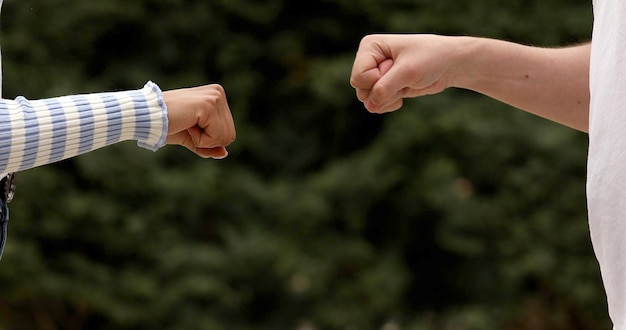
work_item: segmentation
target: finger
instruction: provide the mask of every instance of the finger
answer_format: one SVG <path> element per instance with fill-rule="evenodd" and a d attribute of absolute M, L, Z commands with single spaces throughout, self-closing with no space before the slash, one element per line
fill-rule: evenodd
<path fill-rule="evenodd" d="M 198 126 L 194 126 L 187 129 L 186 132 L 189 137 L 192 141 L 193 145 L 197 146 L 208 147 L 213 147 L 213 145 L 210 145 L 206 144 L 208 139 L 202 137 L 205 135 L 204 131 L 205 130 Z"/>
<path fill-rule="evenodd" d="M 393 60 L 389 58 L 381 62 L 378 66 L 380 73 L 381 77 L 385 75 L 391 68 L 392 67 L 394 62 Z"/>
<path fill-rule="evenodd" d="M 409 71 L 404 67 L 396 62 L 387 63 L 380 68 L 387 70 L 376 83 L 372 88 L 370 95 L 370 102 L 377 104 L 388 104 L 392 98 L 396 96 L 401 91 L 408 86 L 411 78 Z"/>
<path fill-rule="evenodd" d="M 369 57 L 367 66 L 363 65 L 363 69 L 354 68 L 352 73 L 350 83 L 353 88 L 358 89 L 371 89 L 384 74 L 390 69 L 393 64 L 393 60 L 388 58 L 379 62 L 373 57 Z"/>
<path fill-rule="evenodd" d="M 225 158 L 229 154 L 224 146 L 206 148 L 200 147 L 195 143 L 191 135 L 187 131 L 183 131 L 178 133 L 168 136 L 167 143 L 173 145 L 173 144 L 182 146 L 193 152 L 199 156 L 205 158 L 221 159 Z"/>
<path fill-rule="evenodd" d="M 236 136 L 234 122 L 226 97 L 224 89 L 219 85 L 212 85 L 211 109 L 205 112 L 199 119 L 196 126 L 186 129 L 198 147 L 205 148 L 221 147 L 226 146 L 233 142 Z"/>
<path fill-rule="evenodd" d="M 356 54 L 351 73 L 350 79 L 350 83 L 353 88 L 371 89 L 376 80 L 375 74 L 372 70 L 377 69 L 378 63 L 375 57 L 370 55 L 370 50 L 363 50 L 363 45 L 361 44 Z"/>
<path fill-rule="evenodd" d="M 368 74 L 370 74 L 370 79 L 374 80 L 370 88 L 356 88 L 357 97 L 360 101 L 364 103 L 370 99 L 371 89 L 378 80 L 386 73 L 387 73 L 393 64 L 393 60 L 387 59 L 380 63 L 376 69 L 372 69 Z M 376 73 L 375 71 L 379 71 Z"/>
<path fill-rule="evenodd" d="M 372 38 L 365 37 L 361 42 L 354 61 L 350 78 L 350 83 L 353 88 L 371 89 L 381 75 L 379 67 L 380 63 L 388 59 L 387 55 Z"/>
<path fill-rule="evenodd" d="M 217 102 L 216 104 L 216 108 L 210 111 L 194 126 L 187 129 L 187 131 L 197 146 L 203 148 L 210 148 L 223 146 L 227 145 L 224 138 L 225 135 L 224 128 L 220 114 L 217 108 Z"/>
<path fill-rule="evenodd" d="M 403 104 L 404 99 L 402 98 L 400 98 L 380 109 L 379 110 L 377 113 L 382 114 L 392 112 L 397 110 L 401 108 Z"/>
<path fill-rule="evenodd" d="M 371 89 L 374 85 L 380 78 L 380 72 L 377 67 L 373 67 L 364 71 L 357 72 L 353 72 L 351 76 L 350 83 L 351 86 L 356 89 Z"/>
<path fill-rule="evenodd" d="M 196 148 L 196 150 L 191 150 L 201 157 L 206 158 L 210 158 L 219 160 L 222 159 L 226 158 L 228 156 L 228 152 L 226 148 L 224 147 L 217 147 L 213 148 Z"/>
<path fill-rule="evenodd" d="M 225 92 L 223 94 L 223 98 L 218 99 L 217 105 L 218 107 L 218 114 L 220 118 L 220 122 L 224 129 L 224 134 L 222 137 L 221 146 L 226 146 L 231 144 L 236 138 L 236 132 L 234 120 L 229 105 Z"/>
<path fill-rule="evenodd" d="M 376 113 L 380 114 L 394 111 L 400 108 L 403 104 L 403 100 L 402 93 L 398 93 L 389 100 L 383 104 L 378 104 L 368 101 L 364 102 L 365 107 L 369 112 Z"/>
<path fill-rule="evenodd" d="M 356 95 L 358 100 L 364 103 L 368 101 L 371 90 L 369 89 L 356 89 Z"/>
<path fill-rule="evenodd" d="M 230 144 L 230 140 L 226 140 L 223 136 L 229 135 L 225 131 L 225 127 L 218 120 L 214 120 L 204 129 L 198 126 L 192 127 L 187 130 L 188 134 L 194 142 L 195 145 L 200 148 L 209 148 L 222 147 L 226 146 Z"/>

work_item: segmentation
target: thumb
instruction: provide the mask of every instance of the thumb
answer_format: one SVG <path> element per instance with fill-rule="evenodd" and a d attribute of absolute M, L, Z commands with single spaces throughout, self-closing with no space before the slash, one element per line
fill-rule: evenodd
<path fill-rule="evenodd" d="M 380 63 L 378 66 L 380 74 L 381 77 L 385 75 L 391 68 L 392 67 L 394 62 L 393 59 L 389 58 Z"/>
<path fill-rule="evenodd" d="M 401 90 L 406 86 L 406 82 L 404 80 L 406 76 L 401 68 L 391 59 L 387 59 L 379 64 L 380 78 L 372 88 L 372 91 L 370 95 L 370 100 L 376 104 L 384 104 L 396 96 L 400 90 Z"/>

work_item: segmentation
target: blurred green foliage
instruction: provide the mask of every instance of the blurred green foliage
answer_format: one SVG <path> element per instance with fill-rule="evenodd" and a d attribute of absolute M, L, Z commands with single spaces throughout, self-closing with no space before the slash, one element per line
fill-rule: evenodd
<path fill-rule="evenodd" d="M 202 160 L 180 148 L 167 147 L 154 154 L 127 142 L 66 161 L 20 173 L 5 256 L 0 264 L 0 329 L 572 329 L 609 328 L 604 293 L 588 235 L 584 189 L 587 136 L 521 112 L 477 94 L 460 90 L 408 101 L 401 111 L 383 116 L 369 114 L 357 100 L 348 82 L 353 57 L 361 37 L 371 33 L 434 33 L 491 37 L 542 46 L 560 46 L 589 40 L 593 21 L 590 0 L 477 0 L 473 1 L 377 0 L 257 1 L 234 0 L 7 0 L 3 8 L 1 36 L 5 75 L 5 97 L 41 98 L 69 94 L 139 88 L 149 79 L 166 89 L 218 82 L 226 88 L 239 132 L 226 161 Z"/>

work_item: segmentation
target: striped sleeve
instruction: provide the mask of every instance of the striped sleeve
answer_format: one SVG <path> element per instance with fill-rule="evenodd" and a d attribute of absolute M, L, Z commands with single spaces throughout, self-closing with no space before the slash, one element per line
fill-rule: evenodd
<path fill-rule="evenodd" d="M 155 151 L 164 145 L 167 134 L 167 111 L 160 88 L 152 82 L 147 82 L 143 89 L 130 91 L 74 95 L 38 100 L 28 100 L 22 96 L 12 100 L 0 99 L 0 173 L 20 171 L 69 158 L 122 141 L 137 140 L 139 146 Z"/>

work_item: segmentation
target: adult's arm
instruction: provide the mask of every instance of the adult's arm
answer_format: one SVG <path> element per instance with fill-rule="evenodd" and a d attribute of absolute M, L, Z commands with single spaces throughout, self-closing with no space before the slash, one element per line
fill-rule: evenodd
<path fill-rule="evenodd" d="M 534 114 L 582 131 L 588 131 L 589 93 L 589 66 L 590 44 L 585 44 L 571 47 L 555 48 L 539 48 L 495 39 L 414 34 L 410 35 L 371 35 L 362 39 L 355 60 L 351 77 L 351 84 L 356 90 L 357 96 L 371 112 L 382 113 L 397 110 L 402 106 L 403 98 L 439 93 L 449 87 L 464 88 L 478 92 Z"/>

